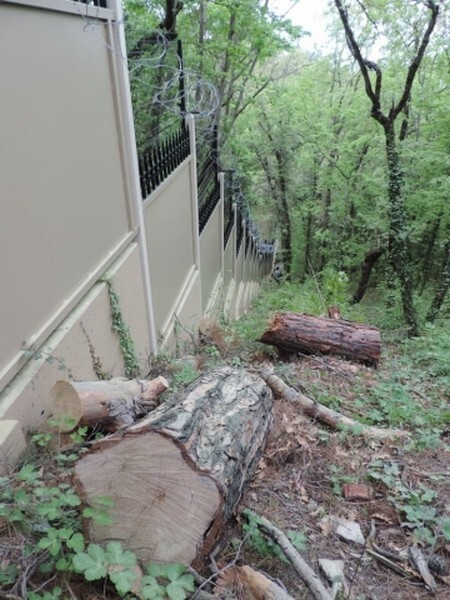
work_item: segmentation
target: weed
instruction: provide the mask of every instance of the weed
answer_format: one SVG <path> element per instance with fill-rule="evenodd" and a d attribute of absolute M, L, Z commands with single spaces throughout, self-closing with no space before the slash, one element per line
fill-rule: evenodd
<path fill-rule="evenodd" d="M 439 535 L 447 539 L 450 534 L 450 526 L 449 519 L 439 515 L 437 509 L 434 505 L 437 496 L 436 492 L 419 483 L 416 488 L 404 484 L 401 479 L 401 468 L 395 461 L 383 461 L 378 459 L 371 462 L 368 468 L 368 475 L 372 480 L 382 482 L 389 490 L 388 498 L 391 503 L 407 520 L 402 525 L 412 531 L 417 541 L 433 545 Z"/>
<path fill-rule="evenodd" d="M 245 541 L 263 558 L 270 556 L 278 557 L 281 560 L 286 563 L 290 562 L 286 557 L 279 545 L 271 539 L 263 535 L 259 528 L 261 522 L 258 515 L 245 510 L 245 515 L 247 520 L 243 525 L 242 529 L 245 537 Z M 305 535 L 301 532 L 293 530 L 287 530 L 286 535 L 293 545 L 300 551 L 305 551 L 307 539 Z"/>
<path fill-rule="evenodd" d="M 120 348 L 123 356 L 125 376 L 129 378 L 138 377 L 140 369 L 135 347 L 129 328 L 126 324 L 120 306 L 119 297 L 110 280 L 103 279 L 107 286 L 110 301 L 112 324 L 112 329 L 118 333 Z"/>
<path fill-rule="evenodd" d="M 332 484 L 332 490 L 334 495 L 338 496 L 342 496 L 342 488 L 343 484 L 348 483 L 354 483 L 357 479 L 353 476 L 344 475 L 342 467 L 332 464 L 327 467 L 330 473 L 327 477 L 328 481 Z"/>

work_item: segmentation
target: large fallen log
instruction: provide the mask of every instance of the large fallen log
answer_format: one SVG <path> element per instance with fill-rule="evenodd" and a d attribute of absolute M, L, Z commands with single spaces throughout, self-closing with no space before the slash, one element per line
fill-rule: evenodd
<path fill-rule="evenodd" d="M 97 427 L 103 431 L 112 432 L 133 423 L 153 409 L 160 403 L 160 395 L 169 388 L 167 380 L 160 376 L 152 380 L 129 380 L 118 378 L 107 381 L 82 381 L 78 382 L 59 380 L 53 387 L 50 392 L 53 402 L 52 416 L 61 432 L 67 432 L 81 426 Z"/>
<path fill-rule="evenodd" d="M 372 365 L 377 365 L 380 359 L 381 349 L 381 339 L 379 330 L 374 327 L 360 324 L 346 320 L 315 317 L 310 315 L 287 312 L 277 312 L 274 316 L 270 327 L 258 341 L 276 346 L 283 354 L 334 354 Z"/>
<path fill-rule="evenodd" d="M 161 405 L 139 423 L 99 441 L 75 466 L 75 483 L 80 494 L 87 504 L 96 507 L 98 496 L 109 496 L 115 504 L 110 512 L 112 523 L 106 526 L 90 523 L 90 536 L 94 541 L 118 540 L 126 547 L 135 551 L 142 561 L 178 562 L 188 564 L 209 554 L 225 521 L 232 515 L 247 481 L 252 477 L 272 421 L 272 393 L 261 377 L 226 367 L 214 371 L 198 379 L 182 394 Z"/>

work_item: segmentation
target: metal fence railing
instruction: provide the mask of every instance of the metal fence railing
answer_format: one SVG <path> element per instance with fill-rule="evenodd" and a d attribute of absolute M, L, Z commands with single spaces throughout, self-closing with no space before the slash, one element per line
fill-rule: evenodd
<path fill-rule="evenodd" d="M 140 156 L 139 163 L 139 169 L 141 190 L 142 198 L 145 199 L 189 156 L 190 152 L 189 131 L 183 122 L 174 132 L 173 132 L 161 139 L 159 138 Z"/>

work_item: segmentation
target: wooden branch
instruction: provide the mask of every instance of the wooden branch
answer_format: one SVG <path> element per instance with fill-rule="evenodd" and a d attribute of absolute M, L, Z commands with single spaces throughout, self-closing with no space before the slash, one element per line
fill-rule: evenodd
<path fill-rule="evenodd" d="M 436 582 L 434 578 L 431 574 L 428 567 L 427 563 L 422 553 L 418 547 L 415 545 L 409 548 L 409 553 L 411 558 L 418 570 L 427 587 L 433 592 L 436 588 Z"/>
<path fill-rule="evenodd" d="M 382 440 L 409 437 L 409 433 L 403 430 L 387 429 L 364 425 L 321 404 L 285 384 L 279 377 L 265 369 L 263 369 L 260 374 L 274 393 L 299 406 L 303 412 L 312 418 L 316 419 L 333 428 L 339 430 L 350 430 L 353 434 L 362 436 L 367 439 Z"/>
<path fill-rule="evenodd" d="M 422 40 L 416 54 L 410 64 L 407 74 L 403 93 L 398 103 L 391 111 L 393 119 L 405 108 L 410 98 L 412 85 L 430 40 L 431 35 L 435 27 L 440 10 L 439 3 L 431 1 L 425 3 L 428 9 L 429 8 L 431 12 L 427 27 L 422 38 Z"/>
<path fill-rule="evenodd" d="M 256 521 L 259 527 L 278 544 L 286 556 L 290 561 L 302 580 L 307 586 L 315 600 L 332 600 L 331 594 L 326 588 L 314 571 L 306 562 L 297 551 L 284 533 L 265 518 L 258 515 Z M 244 515 L 255 517 L 254 513 L 247 509 L 243 510 Z"/>
<path fill-rule="evenodd" d="M 349 23 L 348 13 L 341 0 L 335 0 L 335 4 L 338 10 L 345 31 L 347 44 L 352 55 L 358 63 L 364 80 L 366 93 L 372 102 L 374 109 L 379 111 L 380 107 L 380 98 L 373 89 L 367 66 L 361 54 L 361 52 Z"/>
<path fill-rule="evenodd" d="M 160 395 L 170 387 L 165 377 L 160 376 L 152 380 L 127 380 L 118 378 L 107 381 L 91 381 L 71 382 L 62 380 L 57 382 L 50 391 L 53 401 L 53 418 L 57 421 L 58 427 L 61 432 L 71 431 L 80 426 L 99 427 L 104 431 L 113 432 L 134 422 L 145 415 L 160 403 Z"/>

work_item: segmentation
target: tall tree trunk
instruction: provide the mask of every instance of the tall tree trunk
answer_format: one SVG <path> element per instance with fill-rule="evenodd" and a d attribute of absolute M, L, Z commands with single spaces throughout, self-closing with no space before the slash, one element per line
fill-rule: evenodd
<path fill-rule="evenodd" d="M 373 268 L 383 253 L 385 249 L 376 249 L 370 251 L 367 253 L 361 266 L 361 273 L 359 282 L 358 287 L 354 294 L 352 298 L 352 304 L 359 303 L 365 295 Z"/>
<path fill-rule="evenodd" d="M 444 301 L 450 285 L 450 238 L 448 237 L 445 244 L 442 265 L 440 281 L 427 316 L 426 320 L 430 322 L 434 321 Z"/>
<path fill-rule="evenodd" d="M 281 150 L 277 149 L 275 153 L 278 171 L 278 180 L 280 195 L 280 201 L 278 207 L 280 218 L 281 246 L 283 265 L 286 279 L 290 280 L 292 260 L 292 230 L 291 221 L 287 197 L 288 187 L 286 173 L 286 160 Z"/>
<path fill-rule="evenodd" d="M 308 208 L 308 210 L 305 221 L 305 242 L 304 261 L 304 265 L 303 280 L 306 276 L 306 274 L 311 272 L 312 264 L 312 227 L 313 217 L 311 212 Z"/>
<path fill-rule="evenodd" d="M 394 122 L 389 119 L 384 125 L 388 171 L 388 192 L 390 212 L 389 217 L 390 221 L 389 238 L 389 258 L 394 272 L 399 280 L 405 321 L 408 327 L 409 335 L 414 336 L 418 335 L 418 324 L 413 299 L 413 277 L 411 255 L 408 240 L 407 215 L 402 191 L 403 185 L 403 177 L 398 150 L 396 144 Z"/>
<path fill-rule="evenodd" d="M 427 248 L 425 254 L 421 271 L 423 275 L 422 278 L 420 293 L 422 294 L 429 280 L 432 265 L 432 261 L 436 240 L 439 232 L 441 221 L 442 213 L 434 222 L 428 238 Z"/>

